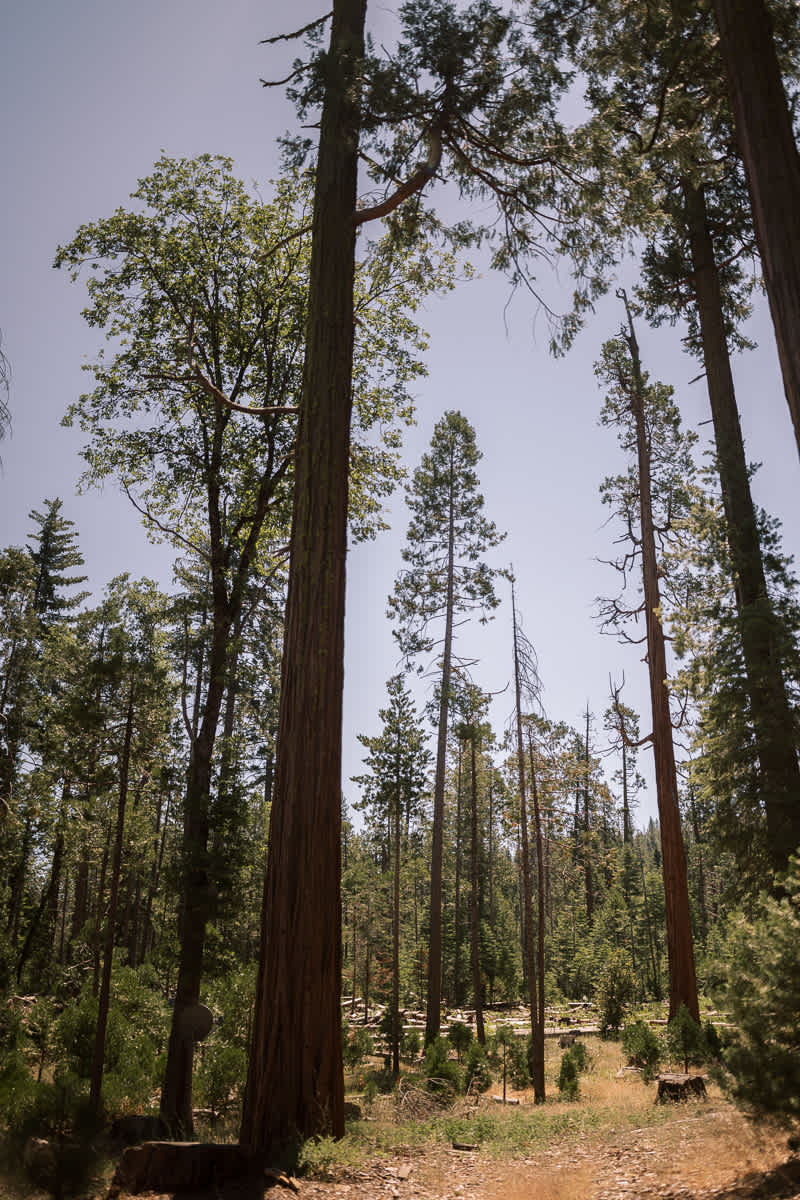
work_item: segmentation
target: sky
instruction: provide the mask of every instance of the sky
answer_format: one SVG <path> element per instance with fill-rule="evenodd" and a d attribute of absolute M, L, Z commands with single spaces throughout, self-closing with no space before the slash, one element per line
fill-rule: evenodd
<path fill-rule="evenodd" d="M 278 135 L 297 126 L 280 89 L 262 89 L 259 80 L 287 75 L 297 44 L 266 47 L 259 40 L 297 28 L 322 13 L 324 5 L 284 0 L 140 0 L 135 6 L 111 0 L 30 0 L 4 6 L 0 20 L 0 161 L 3 165 L 0 234 L 0 327 L 11 368 L 12 436 L 0 445 L 0 546 L 24 544 L 32 526 L 26 515 L 46 498 L 63 497 L 64 514 L 75 522 L 91 583 L 98 599 L 107 580 L 124 571 L 170 585 L 172 551 L 149 543 L 129 502 L 113 486 L 77 495 L 82 434 L 59 426 L 64 410 L 90 383 L 80 366 L 95 355 L 100 339 L 80 318 L 85 293 L 51 265 L 57 245 L 70 240 L 78 226 L 120 208 L 161 153 L 186 158 L 205 152 L 229 155 L 240 178 L 257 181 L 263 195 L 279 172 Z M 592 370 L 603 342 L 618 331 L 622 316 L 618 300 L 604 299 L 566 357 L 549 357 L 547 326 L 527 294 L 512 296 L 508 283 L 473 256 L 478 276 L 445 296 L 428 299 L 418 319 L 429 335 L 428 376 L 415 386 L 418 424 L 405 437 L 404 462 L 413 471 L 445 409 L 460 409 L 476 429 L 485 512 L 508 536 L 492 561 L 499 567 L 513 562 L 524 629 L 537 649 L 547 715 L 577 725 L 588 702 L 600 747 L 610 677 L 626 677 L 626 701 L 642 713 L 642 733 L 649 731 L 646 668 L 639 651 L 598 633 L 596 597 L 614 591 L 613 536 L 597 491 L 602 478 L 620 467 L 613 434 L 596 425 L 602 399 Z M 352 547 L 348 559 L 343 790 L 350 801 L 359 795 L 349 778 L 362 770 L 358 733 L 377 734 L 386 681 L 400 666 L 385 609 L 409 523 L 401 491 L 387 506 L 391 530 L 373 542 Z M 735 375 L 749 460 L 763 463 L 754 484 L 757 501 L 784 522 L 785 548 L 795 555 L 800 548 L 796 511 L 800 466 L 782 388 L 768 313 L 760 301 L 749 328 L 759 350 L 736 358 Z M 697 363 L 682 353 L 680 327 L 651 331 L 639 329 L 645 367 L 674 388 L 686 423 L 708 442 L 710 411 Z M 511 713 L 511 604 L 505 601 L 489 626 L 462 628 L 457 649 L 474 660 L 474 680 L 492 693 L 495 728 L 500 731 Z M 370 5 L 369 26 L 378 44 L 391 36 L 393 5 Z M 543 265 L 538 278 L 546 295 L 558 296 L 568 278 Z M 655 796 L 649 786 L 638 819 L 655 815 Z M 419 704 L 432 684 L 416 684 Z M 634 264 L 620 278 L 635 282 Z"/>

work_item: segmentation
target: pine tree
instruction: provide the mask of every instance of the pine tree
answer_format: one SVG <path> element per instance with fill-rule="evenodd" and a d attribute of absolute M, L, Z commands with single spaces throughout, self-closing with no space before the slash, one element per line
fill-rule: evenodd
<path fill-rule="evenodd" d="M 389 705 L 378 712 L 384 728 L 378 736 L 359 735 L 359 740 L 368 752 L 363 762 L 371 774 L 353 778 L 363 786 L 363 800 L 357 807 L 366 812 L 369 827 L 386 831 L 392 865 L 392 976 L 390 1048 L 394 1075 L 399 1075 L 400 1013 L 400 954 L 402 831 L 406 830 L 406 843 L 409 823 L 417 818 L 427 779 L 427 772 L 431 756 L 425 744 L 425 737 L 402 675 L 395 675 L 387 683 Z"/>
<path fill-rule="evenodd" d="M 395 635 L 406 660 L 430 654 L 436 644 L 435 632 L 443 621 L 435 777 L 431 875 L 430 938 L 426 1030 L 426 1044 L 438 1036 L 441 998 L 441 893 L 445 774 L 449 712 L 453 687 L 453 648 L 455 621 L 459 615 L 478 612 L 484 620 L 498 603 L 492 583 L 496 572 L 479 557 L 502 540 L 495 527 L 483 514 L 483 501 L 475 469 L 481 457 L 472 426 L 459 412 L 447 412 L 435 427 L 430 449 L 415 472 L 406 494 L 411 516 L 403 557 L 406 566 L 398 578 L 389 603 L 390 616 L 396 621 Z"/>
<path fill-rule="evenodd" d="M 657 544 L 667 535 L 681 508 L 687 508 L 687 488 L 694 474 L 690 451 L 692 440 L 681 433 L 679 417 L 668 389 L 659 384 L 649 388 L 640 363 L 638 344 L 627 300 L 624 296 L 627 320 L 618 339 L 606 344 L 596 373 L 610 388 L 601 419 L 604 424 L 619 428 L 621 445 L 634 460 L 626 475 L 605 481 L 602 488 L 604 502 L 609 503 L 624 524 L 630 548 L 618 565 L 624 579 L 637 559 L 642 578 L 643 602 L 631 611 L 615 599 L 604 606 L 605 624 L 620 630 L 628 617 L 643 615 L 648 664 L 653 726 L 652 737 L 663 859 L 670 974 L 670 1014 L 674 1017 L 683 1003 L 696 1020 L 699 1016 L 686 869 L 674 753 Z"/>

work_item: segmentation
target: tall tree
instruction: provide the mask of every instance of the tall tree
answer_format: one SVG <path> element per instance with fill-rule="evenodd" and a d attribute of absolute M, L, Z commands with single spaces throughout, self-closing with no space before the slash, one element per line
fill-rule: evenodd
<path fill-rule="evenodd" d="M 679 418 L 669 390 L 661 385 L 647 386 L 627 297 L 623 294 L 627 320 L 618 338 L 606 344 L 596 373 L 609 388 L 601 419 L 604 424 L 618 428 L 621 445 L 634 459 L 626 474 L 603 483 L 603 500 L 611 505 L 624 524 L 630 546 L 619 566 L 625 580 L 636 560 L 641 570 L 643 600 L 636 610 L 625 612 L 617 599 L 604 607 L 606 622 L 619 628 L 626 616 L 643 615 L 650 687 L 653 729 L 649 739 L 653 745 L 662 852 L 670 978 L 670 1015 L 675 1016 L 683 1003 L 697 1021 L 699 1015 L 686 866 L 677 783 L 657 547 L 657 541 L 667 533 L 684 499 L 694 471 L 689 451 L 691 443 L 680 431 Z"/>
<path fill-rule="evenodd" d="M 363 800 L 359 807 L 368 811 L 370 823 L 388 829 L 392 870 L 392 982 L 390 1048 L 394 1075 L 399 1075 L 400 1011 L 400 975 L 401 867 L 403 851 L 402 831 L 418 816 L 431 756 L 426 746 L 420 720 L 401 675 L 395 675 L 387 683 L 389 705 L 378 712 L 384 728 L 375 738 L 359 734 L 359 740 L 368 752 L 364 762 L 371 774 L 353 778 L 363 786 Z"/>
<path fill-rule="evenodd" d="M 449 713 L 453 687 L 453 648 L 456 617 L 476 611 L 485 619 L 498 602 L 493 585 L 495 571 L 479 558 L 503 538 L 483 514 L 483 502 L 475 469 L 481 457 L 472 426 L 459 412 L 447 412 L 435 426 L 430 451 L 424 455 L 406 492 L 411 516 L 403 556 L 406 566 L 398 577 L 389 604 L 390 615 L 396 622 L 395 636 L 406 659 L 430 654 L 438 642 L 436 635 L 443 622 L 438 693 L 437 747 L 435 772 L 430 907 L 430 933 L 425 1042 L 431 1042 L 438 1034 L 440 1021 L 442 942 L 442 868 L 445 778 Z"/>
<path fill-rule="evenodd" d="M 515 719 L 517 766 L 520 812 L 519 818 L 524 912 L 524 947 L 526 956 L 531 1025 L 531 1066 L 536 1102 L 543 1103 L 545 1098 L 544 1051 L 544 1010 L 538 1004 L 537 980 L 541 971 L 543 980 L 544 964 L 535 952 L 533 910 L 533 875 L 530 850 L 526 761 L 523 737 L 523 700 L 528 711 L 539 704 L 540 685 L 533 646 L 525 636 L 518 621 L 514 585 L 512 577 L 512 620 L 515 697 Z M 540 888 L 539 905 L 542 918 L 542 880 L 540 871 L 539 878 Z"/>
<path fill-rule="evenodd" d="M 222 713 L 232 647 L 246 611 L 249 585 L 256 575 L 268 576 L 286 553 L 292 480 L 301 457 L 295 453 L 298 408 L 301 403 L 309 246 L 306 224 L 309 181 L 295 177 L 279 185 L 270 205 L 252 198 L 232 173 L 230 160 L 206 155 L 194 160 L 161 159 L 133 195 L 146 210 L 125 212 L 83 227 L 55 259 L 76 277 L 90 258 L 97 269 L 87 280 L 90 303 L 85 319 L 120 341 L 110 364 L 101 355 L 93 365 L 96 390 L 70 407 L 66 421 L 79 421 L 92 438 L 85 451 L 88 483 L 115 476 L 155 537 L 167 539 L 205 564 L 208 582 L 208 634 L 195 723 L 187 727 L 190 749 L 184 805 L 183 894 L 180 917 L 181 960 L 161 1108 L 167 1122 L 188 1132 L 192 1126 L 191 1082 L 192 1056 L 181 1013 L 199 1002 L 206 931 L 217 890 L 209 841 L 217 803 L 212 788 L 216 737 Z M 360 290 L 359 322 L 379 336 L 386 361 L 377 380 L 362 349 L 358 364 L 360 431 L 385 422 L 384 440 L 362 437 L 355 457 L 361 531 L 373 530 L 378 517 L 368 504 L 391 487 L 395 477 L 394 421 L 408 418 L 407 381 L 421 369 L 414 355 L 419 335 L 406 316 L 405 274 L 393 287 L 383 263 Z M 393 330 L 387 318 L 391 310 L 399 317 Z"/>

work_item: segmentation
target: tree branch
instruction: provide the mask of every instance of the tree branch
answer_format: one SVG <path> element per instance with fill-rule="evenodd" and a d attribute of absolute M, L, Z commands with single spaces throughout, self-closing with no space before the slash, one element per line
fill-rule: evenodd
<path fill-rule="evenodd" d="M 418 164 L 417 168 L 411 177 L 397 188 L 394 193 L 380 204 L 356 211 L 354 222 L 357 227 L 367 222 L 386 216 L 399 206 L 403 201 L 415 193 L 421 191 L 427 182 L 435 175 L 441 161 L 442 145 L 441 131 L 437 126 L 430 129 L 428 157 L 425 163 Z"/>

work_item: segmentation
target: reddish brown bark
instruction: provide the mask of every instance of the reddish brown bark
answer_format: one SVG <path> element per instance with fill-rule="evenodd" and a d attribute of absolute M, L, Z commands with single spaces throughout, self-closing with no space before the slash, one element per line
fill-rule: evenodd
<path fill-rule="evenodd" d="M 667 674 L 665 639 L 660 615 L 661 605 L 652 503 L 652 486 L 644 401 L 644 389 L 638 345 L 629 311 L 629 334 L 626 338 L 633 366 L 633 384 L 631 408 L 636 424 L 643 584 L 653 730 L 654 765 L 661 839 L 670 984 L 669 1007 L 670 1018 L 676 1015 L 683 1003 L 697 1022 L 699 1014 L 688 889 L 687 870 L 679 807 Z"/>
<path fill-rule="evenodd" d="M 755 231 L 779 354 L 785 390 L 800 452 L 800 216 L 800 160 L 774 42 L 771 18 L 764 0 L 713 0 L 738 142 L 745 168 L 751 200 Z"/>
<path fill-rule="evenodd" d="M 277 748 L 252 1045 L 240 1137 L 244 1147 L 260 1156 L 285 1151 L 303 1138 L 321 1133 L 344 1134 L 340 999 L 341 985 L 341 731 L 343 674 L 345 574 L 351 399 L 356 186 L 359 124 L 358 69 L 364 47 L 365 0 L 335 0 L 326 91 L 323 106 L 316 176 L 303 401 L 296 443 L 294 507 Z"/>
<path fill-rule="evenodd" d="M 768 592 L 726 337 L 720 280 L 708 223 L 703 189 L 684 181 L 685 215 L 693 266 L 693 282 L 702 339 L 704 364 L 713 422 L 728 545 L 730 552 L 752 723 L 761 769 L 761 789 L 771 861 L 776 870 L 785 870 L 789 856 L 800 844 L 800 774 L 795 746 L 795 722 L 787 696 L 778 647 L 779 630 Z"/>

